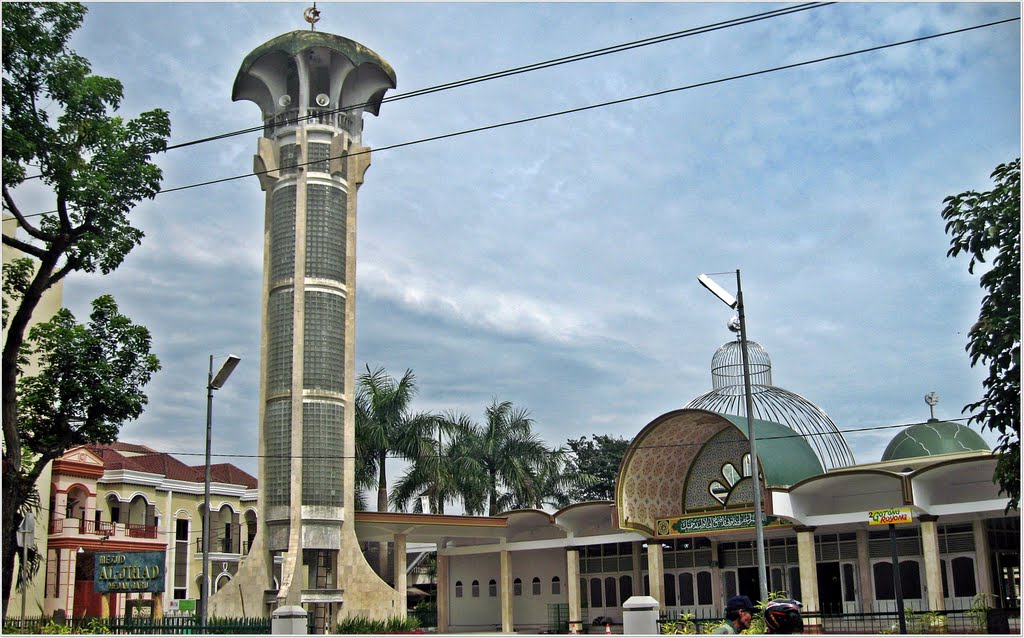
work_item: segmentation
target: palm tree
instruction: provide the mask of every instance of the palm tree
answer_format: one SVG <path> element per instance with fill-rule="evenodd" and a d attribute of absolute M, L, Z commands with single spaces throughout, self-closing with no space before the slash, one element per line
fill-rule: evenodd
<path fill-rule="evenodd" d="M 466 416 L 448 412 L 436 418 L 437 439 L 433 443 L 433 454 L 421 456 L 412 462 L 403 476 L 396 481 L 391 496 L 391 505 L 397 511 L 405 511 L 411 502 L 413 511 L 423 511 L 419 497 L 426 494 L 429 498 L 431 512 L 444 515 L 445 504 L 458 502 L 463 493 L 465 468 L 460 467 L 461 451 L 466 445 L 466 433 L 473 424 Z"/>
<path fill-rule="evenodd" d="M 430 458 L 434 453 L 432 433 L 437 419 L 434 415 L 427 413 L 410 413 L 410 403 L 416 392 L 415 376 L 412 370 L 407 370 L 401 379 L 397 381 L 386 373 L 383 366 L 371 371 L 367 365 L 367 372 L 359 376 L 359 388 L 356 403 L 357 454 L 361 460 L 363 479 L 368 474 L 377 476 L 377 511 L 388 511 L 388 500 L 386 461 L 393 454 L 414 462 L 425 456 Z"/>
<path fill-rule="evenodd" d="M 467 513 L 476 514 L 483 513 L 486 504 L 486 514 L 492 516 L 503 510 L 500 505 L 510 503 L 533 503 L 538 501 L 538 474 L 550 452 L 532 428 L 533 422 L 527 410 L 514 408 L 511 402 L 494 399 L 485 411 L 486 422 L 482 427 L 460 416 L 464 429 L 457 456 L 451 460 L 459 470 L 462 496 Z"/>
<path fill-rule="evenodd" d="M 535 471 L 535 486 L 532 492 L 532 500 L 521 500 L 513 498 L 514 494 L 508 493 L 499 498 L 499 507 L 501 511 L 528 508 L 542 509 L 546 506 L 560 509 L 572 504 L 569 494 L 571 490 L 584 487 L 593 482 L 594 478 L 588 474 L 578 472 L 569 464 L 568 451 L 564 448 L 556 448 L 548 451 Z"/>

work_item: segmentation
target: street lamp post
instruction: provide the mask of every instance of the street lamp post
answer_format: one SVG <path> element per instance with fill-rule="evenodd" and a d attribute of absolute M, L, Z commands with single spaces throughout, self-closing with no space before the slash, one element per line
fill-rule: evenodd
<path fill-rule="evenodd" d="M 201 600 L 200 633 L 206 633 L 211 580 L 209 574 L 210 520 L 211 449 L 213 391 L 221 388 L 240 361 L 238 356 L 232 354 L 227 357 L 215 376 L 213 372 L 213 366 L 214 356 L 210 354 L 207 390 L 206 433 L 205 452 L 205 479 L 204 484 L 203 543 L 203 564 L 202 573 L 203 579 L 200 591 Z"/>
<path fill-rule="evenodd" d="M 698 281 L 713 294 L 731 308 L 735 309 L 738 313 L 745 391 L 746 414 L 751 461 L 751 471 L 753 483 L 756 544 L 760 599 L 766 602 L 768 597 L 767 576 L 765 557 L 759 465 L 756 449 L 756 438 L 754 424 L 752 393 L 749 366 L 748 347 L 745 322 L 745 316 L 741 284 L 740 270 L 736 269 L 737 292 L 735 298 L 705 274 L 698 275 Z"/>

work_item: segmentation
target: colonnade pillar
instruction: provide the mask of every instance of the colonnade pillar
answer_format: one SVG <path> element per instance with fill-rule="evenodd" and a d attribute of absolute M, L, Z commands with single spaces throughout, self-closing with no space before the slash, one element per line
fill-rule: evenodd
<path fill-rule="evenodd" d="M 923 514 L 919 518 L 921 525 L 922 545 L 925 573 L 925 582 L 927 590 L 928 607 L 929 611 L 941 611 L 945 609 L 941 573 L 941 567 L 936 520 L 939 516 Z"/>
<path fill-rule="evenodd" d="M 664 581 L 664 566 L 662 546 L 660 542 L 656 539 L 651 539 L 647 545 L 647 555 L 650 596 L 657 600 L 660 608 L 664 608 L 665 604 Z"/>
<path fill-rule="evenodd" d="M 817 564 L 815 552 L 814 535 L 815 527 L 798 526 L 793 528 L 797 536 L 797 543 L 801 590 L 803 609 L 808 612 L 816 612 L 820 611 L 817 582 Z M 805 620 L 805 625 L 819 625 L 818 619 L 809 618 Z M 816 633 L 816 631 L 810 631 L 807 633 Z"/>
<path fill-rule="evenodd" d="M 642 541 L 634 541 L 631 543 L 632 557 L 632 595 L 636 596 L 640 596 L 644 595 L 643 586 L 642 561 Z"/>
<path fill-rule="evenodd" d="M 445 539 L 441 539 L 438 543 L 437 548 L 437 585 L 436 589 L 437 595 L 437 629 L 439 633 L 447 633 L 449 630 L 449 556 L 441 553 L 445 546 Z"/>
<path fill-rule="evenodd" d="M 724 609 L 725 600 L 723 595 L 719 553 L 719 542 L 711 540 L 711 569 L 712 579 L 711 583 L 712 589 L 712 601 L 716 608 Z"/>
<path fill-rule="evenodd" d="M 859 586 L 858 597 L 860 601 L 862 613 L 873 612 L 875 597 L 873 578 L 870 561 L 869 531 L 865 528 L 860 528 L 856 530 L 857 558 L 857 563 Z"/>
<path fill-rule="evenodd" d="M 407 547 L 407 536 L 404 534 L 394 534 L 394 584 L 398 597 L 400 607 L 398 615 L 403 618 L 407 616 L 407 555 L 406 551 Z"/>
<path fill-rule="evenodd" d="M 566 553 L 567 575 L 568 619 L 570 626 L 570 633 L 575 625 L 577 631 L 582 631 L 582 612 L 580 592 L 580 572 L 579 551 L 576 549 L 569 549 Z"/>
<path fill-rule="evenodd" d="M 973 521 L 972 526 L 975 551 L 975 575 L 977 593 L 994 594 L 991 580 L 991 562 L 990 547 L 985 519 Z"/>
<path fill-rule="evenodd" d="M 510 634 L 513 630 L 513 599 L 511 569 L 511 552 L 503 549 L 500 553 L 500 589 L 501 611 L 502 632 Z"/>

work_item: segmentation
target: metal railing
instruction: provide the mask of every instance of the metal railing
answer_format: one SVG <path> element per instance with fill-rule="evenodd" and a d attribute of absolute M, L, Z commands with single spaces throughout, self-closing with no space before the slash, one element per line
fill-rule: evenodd
<path fill-rule="evenodd" d="M 347 111 L 338 111 L 332 108 L 309 107 L 305 118 L 299 118 L 299 109 L 291 109 L 265 118 L 264 125 L 264 137 L 272 137 L 279 129 L 300 127 L 310 125 L 321 125 L 344 129 L 353 135 L 358 134 L 361 121 L 361 115 L 355 115 Z"/>

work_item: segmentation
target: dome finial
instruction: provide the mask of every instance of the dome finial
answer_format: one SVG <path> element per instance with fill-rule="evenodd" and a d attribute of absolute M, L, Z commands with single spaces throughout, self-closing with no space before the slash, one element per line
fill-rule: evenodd
<path fill-rule="evenodd" d="M 315 23 L 319 21 L 320 11 L 316 7 L 316 3 L 314 2 L 312 7 L 308 8 L 304 11 L 304 18 L 309 24 L 310 22 L 311 30 L 315 30 Z"/>
<path fill-rule="evenodd" d="M 925 395 L 924 400 L 929 405 L 930 411 L 930 420 L 935 420 L 934 410 L 934 406 L 939 403 L 939 397 L 936 392 L 932 391 Z"/>

